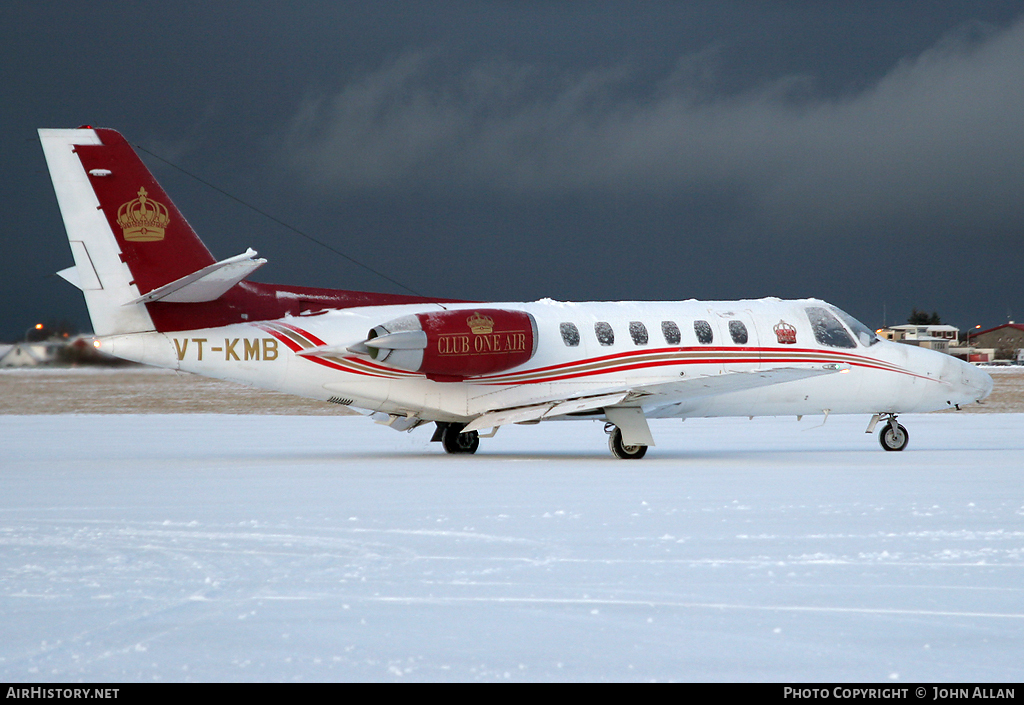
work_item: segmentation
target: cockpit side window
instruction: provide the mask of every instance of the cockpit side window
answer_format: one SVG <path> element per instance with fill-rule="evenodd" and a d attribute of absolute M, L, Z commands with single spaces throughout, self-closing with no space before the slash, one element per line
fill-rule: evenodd
<path fill-rule="evenodd" d="M 805 308 L 817 342 L 822 345 L 838 348 L 856 348 L 856 343 L 837 318 L 827 309 L 823 307 L 810 306 Z"/>
<path fill-rule="evenodd" d="M 567 347 L 573 347 L 579 346 L 580 342 L 580 336 L 579 331 L 575 324 L 568 322 L 564 322 L 560 324 L 560 330 L 563 341 Z"/>
<path fill-rule="evenodd" d="M 695 320 L 693 325 L 695 333 L 699 342 L 702 344 L 711 344 L 714 338 L 713 331 L 708 321 L 704 320 Z"/>
<path fill-rule="evenodd" d="M 641 322 L 637 321 L 633 321 L 629 323 L 629 332 L 634 344 L 639 346 L 648 344 L 649 339 L 648 332 L 645 325 Z"/>

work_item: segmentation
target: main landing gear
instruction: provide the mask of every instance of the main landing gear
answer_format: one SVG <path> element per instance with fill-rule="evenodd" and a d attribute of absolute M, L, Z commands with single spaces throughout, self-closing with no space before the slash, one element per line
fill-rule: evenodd
<path fill-rule="evenodd" d="M 466 433 L 461 432 L 465 424 L 437 422 L 437 428 L 431 440 L 441 442 L 445 451 L 450 454 L 474 454 L 479 447 L 480 439 L 477 430 Z"/>
<path fill-rule="evenodd" d="M 640 459 L 644 457 L 649 446 L 643 445 L 627 445 L 623 443 L 621 430 L 617 427 L 611 424 L 606 424 L 605 429 L 609 436 L 609 449 L 616 458 L 621 459 Z"/>
<path fill-rule="evenodd" d="M 891 413 L 877 414 L 873 416 L 866 433 L 871 432 L 880 420 L 884 422 L 879 434 L 879 441 L 882 447 L 887 451 L 901 451 L 905 449 L 909 440 L 909 434 L 906 428 L 902 425 L 897 423 L 897 419 L 896 414 Z"/>

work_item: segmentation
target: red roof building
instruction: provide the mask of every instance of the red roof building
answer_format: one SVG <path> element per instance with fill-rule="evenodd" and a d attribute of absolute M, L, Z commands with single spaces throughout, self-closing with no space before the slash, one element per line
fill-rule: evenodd
<path fill-rule="evenodd" d="M 997 359 L 1014 359 L 1018 357 L 1018 351 L 1024 348 L 1024 324 L 1018 324 L 1012 322 L 992 328 L 969 334 L 969 341 L 970 345 L 981 348 L 995 348 Z"/>

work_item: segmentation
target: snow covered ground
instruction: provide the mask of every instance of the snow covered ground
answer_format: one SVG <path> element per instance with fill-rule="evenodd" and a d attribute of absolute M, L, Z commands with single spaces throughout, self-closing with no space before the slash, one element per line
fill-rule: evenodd
<path fill-rule="evenodd" d="M 651 424 L 658 444 L 642 462 L 612 460 L 598 423 L 556 423 L 503 429 L 473 457 L 446 457 L 424 429 L 403 435 L 360 418 L 220 415 L 0 416 L 0 681 L 302 680 L 524 680 L 1023 681 L 1024 669 L 1024 414 L 901 415 L 912 436 L 906 453 L 886 453 L 863 431 L 868 418 L 786 419 L 661 421 Z"/>

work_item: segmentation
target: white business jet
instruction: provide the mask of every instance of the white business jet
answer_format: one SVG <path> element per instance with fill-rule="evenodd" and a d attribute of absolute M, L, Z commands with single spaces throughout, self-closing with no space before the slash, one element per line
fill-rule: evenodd
<path fill-rule="evenodd" d="M 449 453 L 476 453 L 483 430 L 492 435 L 503 425 L 577 419 L 604 420 L 612 454 L 621 459 L 640 459 L 654 443 L 648 418 L 836 414 L 869 414 L 868 434 L 881 422 L 880 443 L 887 451 L 903 451 L 910 436 L 896 415 L 952 408 L 984 399 L 993 387 L 989 374 L 942 353 L 881 340 L 859 321 L 824 301 L 767 299 L 734 301 L 481 303 L 340 290 L 269 285 L 245 280 L 266 262 L 253 250 L 219 261 L 213 257 L 124 138 L 114 130 L 85 128 L 38 130 L 76 264 L 59 274 L 83 291 L 100 348 L 116 357 L 349 406 L 401 432 L 434 423 L 433 438 Z"/>

